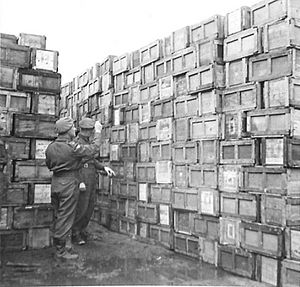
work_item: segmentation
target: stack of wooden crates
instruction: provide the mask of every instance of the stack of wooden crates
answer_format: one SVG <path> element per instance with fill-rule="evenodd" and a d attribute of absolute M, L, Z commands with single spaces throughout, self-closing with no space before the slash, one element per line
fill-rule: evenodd
<path fill-rule="evenodd" d="M 58 117 L 59 107 L 59 98 L 61 83 L 61 75 L 57 73 L 58 67 L 58 52 L 46 50 L 46 36 L 21 33 L 18 39 L 15 35 L 0 34 L 0 137 L 6 148 L 8 158 L 8 162 L 4 170 L 5 177 L 1 179 L 1 188 L 0 236 L 1 250 L 22 250 L 28 248 L 42 248 L 51 245 L 51 236 L 50 227 L 53 221 L 53 211 L 51 207 L 50 188 L 51 174 L 45 164 L 45 150 L 48 145 L 56 136 L 54 125 Z"/>
<path fill-rule="evenodd" d="M 78 87 L 74 83 L 81 82 L 82 74 L 63 87 L 65 102 L 63 114 L 76 115 L 77 122 L 83 116 L 89 116 L 103 123 L 103 143 L 100 153 L 104 165 L 110 165 L 117 173 L 116 178 L 99 177 L 98 197 L 93 219 L 115 231 L 121 232 L 142 240 L 157 242 L 175 251 L 221 267 L 236 274 L 277 286 L 298 286 L 300 279 L 300 139 L 300 2 L 296 0 L 265 0 L 251 7 L 242 7 L 224 16 L 217 15 L 197 24 L 180 29 L 163 39 L 155 41 L 136 51 L 119 56 L 110 56 L 98 66 L 98 76 L 87 76 L 84 86 Z M 85 90 L 96 81 L 102 83 L 83 100 L 74 104 Z"/>

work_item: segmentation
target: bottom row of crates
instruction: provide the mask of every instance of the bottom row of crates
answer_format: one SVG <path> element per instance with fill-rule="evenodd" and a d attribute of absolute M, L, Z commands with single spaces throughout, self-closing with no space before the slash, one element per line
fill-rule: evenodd
<path fill-rule="evenodd" d="M 181 254 L 198 259 L 203 262 L 212 264 L 232 273 L 254 280 L 270 284 L 274 286 L 300 286 L 300 261 L 281 257 L 256 253 L 239 247 L 219 244 L 219 240 L 188 234 L 178 233 L 171 227 L 165 227 L 122 216 L 107 209 L 96 206 L 92 220 L 104 226 L 113 231 L 128 235 L 138 240 L 145 242 L 159 244 L 169 249 Z M 273 242 L 268 243 L 273 244 Z"/>

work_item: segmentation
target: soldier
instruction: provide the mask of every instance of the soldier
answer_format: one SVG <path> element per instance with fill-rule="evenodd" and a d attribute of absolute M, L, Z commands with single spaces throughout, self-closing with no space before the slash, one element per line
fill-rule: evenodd
<path fill-rule="evenodd" d="M 72 229 L 72 239 L 73 243 L 81 245 L 85 244 L 88 237 L 88 233 L 86 232 L 86 228 L 88 225 L 94 209 L 96 190 L 97 170 L 104 175 L 113 176 L 115 175 L 114 171 L 108 167 L 102 166 L 98 160 L 94 157 L 85 157 L 82 161 L 82 165 L 79 172 L 80 178 L 80 190 L 78 202 L 77 204 L 75 220 Z M 79 123 L 80 132 L 74 141 L 82 145 L 86 145 L 90 144 L 90 139 L 94 133 L 95 121 L 89 118 L 83 118 Z"/>
<path fill-rule="evenodd" d="M 102 127 L 100 123 L 96 121 L 95 128 L 95 136 L 93 142 L 89 145 L 84 145 L 74 142 L 73 140 L 75 136 L 75 127 L 71 118 L 66 117 L 58 120 L 55 125 L 58 135 L 57 139 L 48 146 L 46 150 L 46 165 L 53 173 L 51 185 L 51 198 L 55 216 L 53 228 L 53 242 L 56 248 L 55 256 L 59 259 L 76 259 L 79 255 L 69 252 L 66 248 L 66 243 L 67 239 L 70 235 L 75 216 L 76 208 L 79 192 L 79 169 L 81 164 L 81 160 L 85 157 L 92 156 L 99 152 L 100 142 L 100 136 Z"/>

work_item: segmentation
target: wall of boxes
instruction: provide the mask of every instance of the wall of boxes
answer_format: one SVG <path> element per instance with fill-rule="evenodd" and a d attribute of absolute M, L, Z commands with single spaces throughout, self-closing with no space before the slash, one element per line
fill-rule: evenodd
<path fill-rule="evenodd" d="M 53 221 L 53 211 L 50 204 L 50 190 L 51 174 L 45 164 L 45 150 L 48 145 L 56 136 L 54 125 L 59 113 L 59 97 L 61 85 L 61 76 L 58 72 L 58 52 L 46 49 L 46 36 L 21 33 L 18 37 L 6 34 L 0 34 L 0 138 L 5 147 L 8 161 L 3 173 L 0 174 L 0 245 L 2 250 L 22 250 L 28 248 L 42 248 L 51 245 L 51 236 L 50 227 Z"/>
<path fill-rule="evenodd" d="M 223 16 L 217 15 L 194 25 L 184 27 L 136 51 L 118 56 L 110 56 L 101 63 L 89 69 L 62 87 L 62 115 L 69 115 L 78 121 L 85 115 L 100 120 L 103 125 L 103 143 L 100 154 L 104 164 L 110 165 L 118 175 L 111 180 L 100 176 L 97 204 L 93 219 L 115 231 L 131 235 L 141 240 L 157 242 L 177 252 L 200 259 L 234 273 L 276 286 L 298 286 L 300 274 L 300 69 L 300 2 L 296 0 L 265 0 L 251 7 L 242 7 Z"/>

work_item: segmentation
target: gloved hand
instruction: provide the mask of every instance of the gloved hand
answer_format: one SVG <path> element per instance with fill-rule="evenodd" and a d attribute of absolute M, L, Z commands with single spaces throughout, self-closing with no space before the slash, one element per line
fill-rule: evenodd
<path fill-rule="evenodd" d="M 102 129 L 102 126 L 100 122 L 98 121 L 96 121 L 95 124 L 95 133 L 101 133 Z"/>
<path fill-rule="evenodd" d="M 104 169 L 109 177 L 115 176 L 115 172 L 109 167 L 104 167 Z"/>

